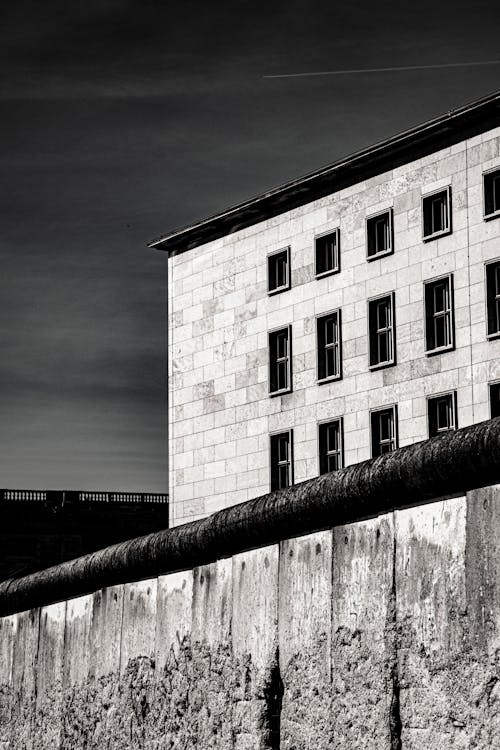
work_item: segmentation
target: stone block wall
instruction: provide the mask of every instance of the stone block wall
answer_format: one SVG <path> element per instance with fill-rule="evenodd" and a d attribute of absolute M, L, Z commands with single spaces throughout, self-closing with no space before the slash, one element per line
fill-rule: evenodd
<path fill-rule="evenodd" d="M 0 746 L 3 750 L 99 748 L 119 749 L 200 748 L 227 750 L 344 750 L 456 750 L 461 747 L 488 750 L 500 746 L 500 489 L 498 485 L 284 541 L 189 570 L 110 587 L 79 598 L 0 618 Z"/>
<path fill-rule="evenodd" d="M 205 245 L 169 257 L 169 442 L 171 523 L 175 525 L 269 492 L 269 433 L 294 427 L 295 482 L 318 475 L 317 422 L 343 416 L 346 466 L 370 457 L 369 409 L 398 403 L 400 446 L 427 438 L 426 396 L 457 390 L 459 427 L 489 418 L 488 383 L 500 378 L 500 341 L 486 341 L 484 262 L 500 256 L 500 221 L 483 221 L 482 172 L 500 165 L 500 132 L 497 128 Z M 456 350 L 431 357 L 425 356 L 423 281 L 448 273 L 454 275 Z M 397 366 L 375 371 L 368 370 L 367 333 L 367 299 L 395 290 Z M 317 385 L 315 316 L 336 308 L 342 309 L 343 380 Z M 293 393 L 272 398 L 268 396 L 267 330 L 292 324 L 293 358 Z M 422 242 L 421 196 L 451 184 L 453 233 L 432 241 Z M 392 206 L 394 218 L 394 254 L 366 262 L 365 217 Z M 314 236 L 339 226 L 340 232 L 341 272 L 323 279 L 314 278 Z M 267 253 L 287 246 L 291 248 L 291 290 L 269 297 L 267 293 Z"/>

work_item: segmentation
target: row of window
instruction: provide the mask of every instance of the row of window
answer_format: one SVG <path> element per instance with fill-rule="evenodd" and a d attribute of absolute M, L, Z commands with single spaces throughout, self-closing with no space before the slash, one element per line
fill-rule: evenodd
<path fill-rule="evenodd" d="M 426 355 L 438 354 L 453 349 L 455 344 L 454 306 L 453 297 L 453 273 L 424 283 L 425 329 Z M 396 364 L 396 341 L 395 292 L 368 300 L 368 319 L 369 369 L 375 369 Z M 342 335 L 341 310 L 337 309 L 316 317 L 317 380 L 319 384 L 342 378 Z M 269 391 L 271 395 L 278 395 L 292 391 L 292 326 L 287 326 L 268 332 L 269 358 Z M 487 335 L 488 339 L 500 336 L 500 260 L 486 263 Z"/>
<path fill-rule="evenodd" d="M 443 236 L 452 232 L 452 218 L 451 187 L 449 186 L 422 197 L 422 238 L 426 242 Z M 394 253 L 393 210 L 388 209 L 367 218 L 366 223 L 367 260 L 371 260 Z M 315 272 L 317 278 L 340 272 L 340 230 L 337 228 L 315 238 Z M 268 294 L 275 294 L 289 289 L 291 285 L 290 246 L 268 254 Z M 500 217 L 500 168 L 483 174 L 484 202 L 484 219 Z"/>
<path fill-rule="evenodd" d="M 344 467 L 344 451 L 343 418 L 339 417 L 330 421 L 319 423 L 318 432 L 319 474 L 324 474 Z M 293 429 L 270 435 L 271 491 L 283 489 L 293 484 Z M 372 458 L 394 451 L 398 446 L 398 424 L 397 405 L 393 405 L 370 412 L 371 448 Z M 457 395 L 455 391 L 427 398 L 428 433 L 430 438 L 451 430 L 457 429 Z M 500 417 L 500 382 L 489 384 L 490 402 L 491 417 Z"/>

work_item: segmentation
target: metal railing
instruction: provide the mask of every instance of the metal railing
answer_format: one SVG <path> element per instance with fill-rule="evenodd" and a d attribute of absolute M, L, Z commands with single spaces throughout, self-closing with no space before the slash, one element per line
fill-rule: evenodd
<path fill-rule="evenodd" d="M 0 489 L 0 501 L 35 502 L 48 502 L 62 504 L 66 502 L 93 503 L 108 503 L 155 504 L 168 504 L 168 494 L 154 493 L 83 491 L 51 490 Z"/>

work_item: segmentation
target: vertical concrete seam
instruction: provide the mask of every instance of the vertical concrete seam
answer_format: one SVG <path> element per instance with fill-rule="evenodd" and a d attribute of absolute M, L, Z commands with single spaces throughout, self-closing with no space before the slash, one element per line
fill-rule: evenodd
<path fill-rule="evenodd" d="M 123 641 L 123 629 L 124 617 L 125 595 L 125 584 L 121 584 L 122 595 L 121 598 L 122 603 L 121 608 L 120 628 L 119 643 L 119 653 L 118 668 L 119 674 L 118 676 L 120 680 L 122 669 L 122 663 Z"/>
<path fill-rule="evenodd" d="M 269 723 L 270 750 L 280 750 L 281 746 L 281 723 L 282 707 L 284 691 L 284 684 L 281 673 L 279 640 L 280 638 L 280 580 L 282 549 L 282 543 L 278 542 L 277 577 L 276 616 L 276 638 L 277 640 L 274 657 L 275 661 L 270 676 L 270 688 L 271 702 L 267 697 L 266 704 L 269 719 L 274 707 L 274 722 Z M 273 692 L 275 692 L 275 704 L 273 708 L 272 701 Z"/>
<path fill-rule="evenodd" d="M 392 653 L 391 657 L 392 661 L 391 668 L 391 699 L 389 712 L 390 746 L 391 750 L 402 750 L 402 740 L 401 738 L 402 726 L 400 710 L 400 687 L 399 676 L 397 618 L 397 599 L 396 576 L 396 559 L 397 545 L 396 522 L 396 515 L 393 511 L 393 545 L 391 598 Z"/>
<path fill-rule="evenodd" d="M 160 583 L 160 576 L 156 576 L 156 591 L 155 614 L 154 642 L 153 665 L 153 683 L 151 699 L 152 703 L 152 706 L 156 706 L 158 675 L 158 666 L 157 662 L 158 646 L 158 606 Z"/>
<path fill-rule="evenodd" d="M 33 700 L 33 710 L 30 715 L 30 728 L 31 742 L 33 743 L 35 738 L 34 734 L 35 722 L 35 716 L 37 708 L 38 688 L 38 660 L 40 648 L 42 611 L 42 607 L 40 607 L 35 610 L 38 614 L 37 620 L 38 624 L 37 629 L 37 639 L 36 650 L 33 661 L 33 687 L 34 691 Z M 25 678 L 26 658 L 26 649 L 23 656 L 24 657 L 23 674 L 23 683 Z M 26 640 L 25 642 L 25 648 L 26 646 Z"/>
<path fill-rule="evenodd" d="M 66 647 L 66 636 L 68 612 L 68 599 L 64 603 L 64 621 L 62 645 L 61 670 L 60 681 L 61 679 L 61 698 L 60 707 L 61 713 L 59 727 L 59 747 L 63 747 L 63 734 L 64 714 L 63 710 L 64 700 L 64 671 Z"/>

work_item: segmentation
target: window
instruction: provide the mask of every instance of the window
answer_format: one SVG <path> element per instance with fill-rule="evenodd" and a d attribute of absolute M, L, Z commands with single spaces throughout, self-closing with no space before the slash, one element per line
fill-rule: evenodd
<path fill-rule="evenodd" d="M 268 336 L 269 346 L 269 391 L 272 396 L 291 391 L 291 325 L 281 329 L 269 332 Z"/>
<path fill-rule="evenodd" d="M 285 489 L 293 484 L 293 430 L 286 431 L 270 435 L 271 490 L 271 491 Z"/>
<path fill-rule="evenodd" d="M 500 382 L 489 383 L 490 410 L 490 414 L 491 418 L 500 417 Z"/>
<path fill-rule="evenodd" d="M 430 438 L 447 431 L 457 429 L 456 412 L 456 392 L 450 393 L 429 397 L 427 402 L 428 408 L 428 426 Z"/>
<path fill-rule="evenodd" d="M 370 300 L 368 302 L 369 346 L 369 364 L 370 368 L 385 366 L 395 364 L 395 336 L 394 293 L 388 295 Z"/>
<path fill-rule="evenodd" d="M 343 428 L 342 417 L 328 422 L 318 424 L 319 454 L 319 467 L 320 475 L 343 468 Z"/>
<path fill-rule="evenodd" d="M 426 333 L 426 353 L 437 353 L 454 348 L 453 286 L 453 276 L 451 275 L 424 283 Z"/>
<path fill-rule="evenodd" d="M 290 248 L 288 247 L 270 254 L 267 259 L 268 263 L 268 293 L 273 294 L 290 289 Z"/>
<path fill-rule="evenodd" d="M 500 216 L 500 169 L 497 168 L 484 174 L 484 217 L 488 219 Z"/>
<path fill-rule="evenodd" d="M 393 451 L 398 447 L 397 424 L 397 408 L 395 405 L 390 407 L 385 408 L 371 412 L 371 431 L 372 457 L 376 457 Z"/>
<path fill-rule="evenodd" d="M 324 382 L 341 377 L 341 316 L 340 309 L 317 318 L 317 364 L 318 382 Z"/>
<path fill-rule="evenodd" d="M 331 232 L 319 236 L 315 238 L 315 272 L 317 277 L 320 277 L 340 272 L 340 233 L 338 228 Z"/>
<path fill-rule="evenodd" d="M 487 334 L 488 338 L 500 335 L 500 260 L 486 264 L 486 289 L 487 311 Z"/>
<path fill-rule="evenodd" d="M 367 219 L 367 256 L 369 260 L 393 253 L 393 221 L 392 208 Z"/>
<path fill-rule="evenodd" d="M 423 197 L 422 202 L 423 228 L 423 239 L 426 241 L 451 233 L 451 187 L 448 187 Z"/>

